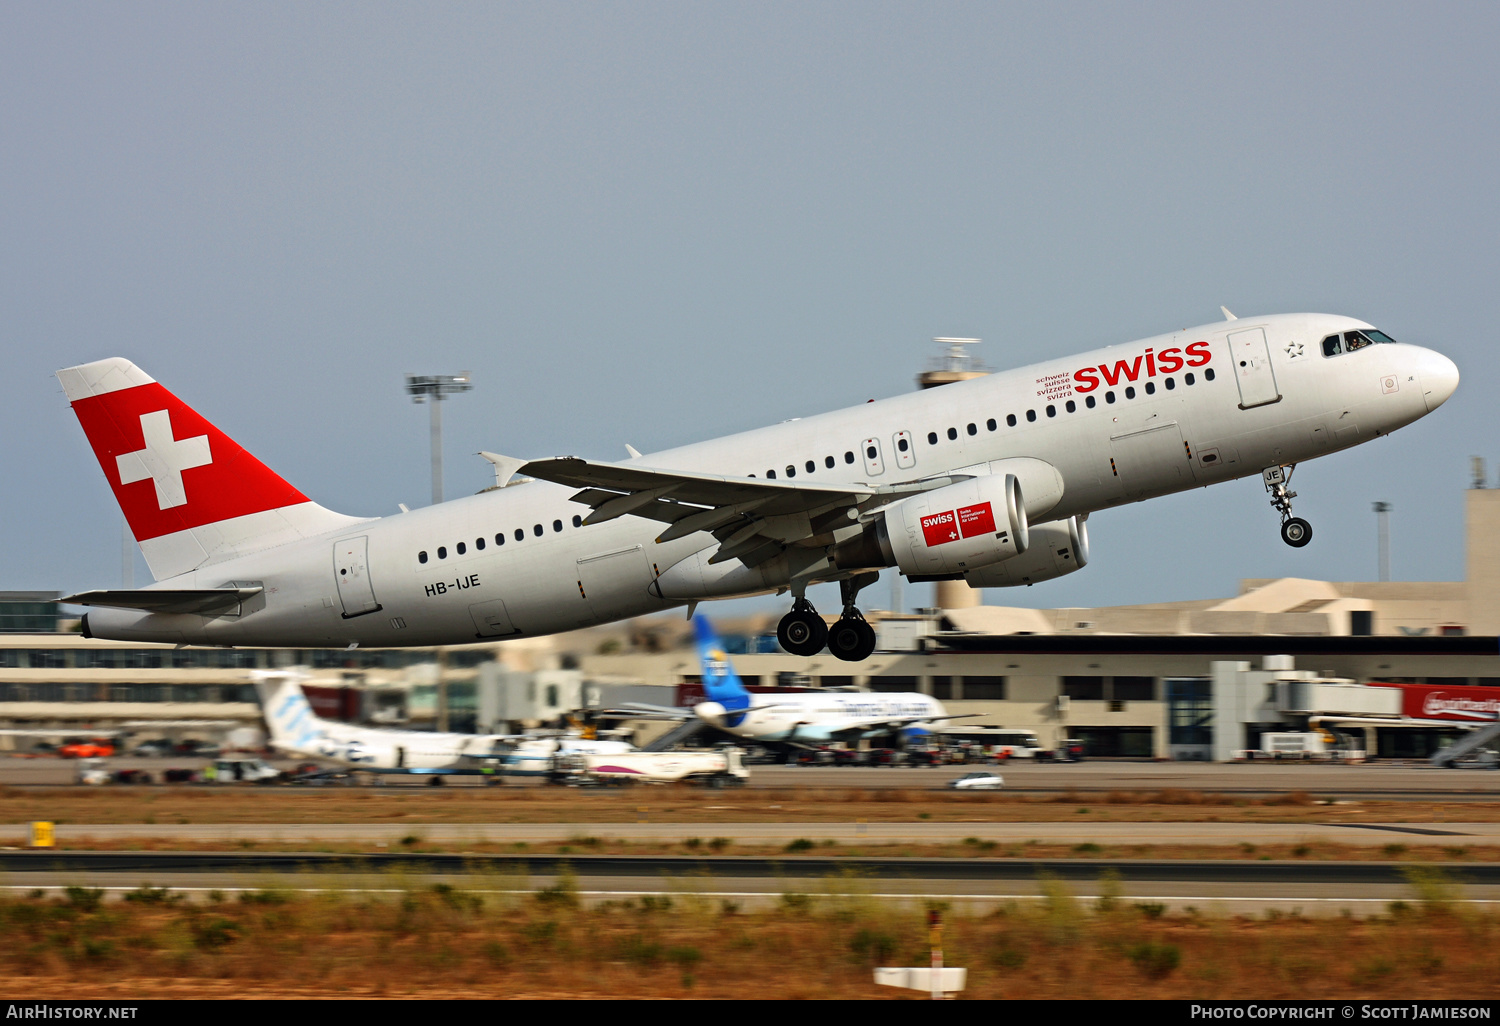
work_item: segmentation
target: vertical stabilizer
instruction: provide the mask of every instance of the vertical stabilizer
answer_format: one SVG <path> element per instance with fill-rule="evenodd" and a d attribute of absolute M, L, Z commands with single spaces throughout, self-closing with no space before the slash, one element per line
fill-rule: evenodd
<path fill-rule="evenodd" d="M 206 564 L 331 531 L 360 522 L 314 503 L 134 364 L 120 357 L 59 370 L 57 376 L 156 580 L 174 577 Z"/>
<path fill-rule="evenodd" d="M 705 696 L 709 701 L 718 703 L 727 711 L 737 711 L 747 709 L 750 704 L 750 694 L 732 666 L 721 642 L 707 618 L 701 614 L 694 617 L 694 623 L 701 666 Z"/>
<path fill-rule="evenodd" d="M 302 674 L 296 670 L 257 671 L 253 676 L 268 730 L 270 744 L 277 749 L 304 754 L 316 754 L 316 742 L 325 735 L 326 723 L 315 714 L 301 688 Z"/>

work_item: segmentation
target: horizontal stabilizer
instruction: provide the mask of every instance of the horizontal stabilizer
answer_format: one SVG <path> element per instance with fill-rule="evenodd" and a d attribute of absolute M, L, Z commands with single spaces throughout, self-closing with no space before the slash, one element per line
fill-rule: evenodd
<path fill-rule="evenodd" d="M 238 588 L 196 589 L 94 590 L 67 596 L 58 601 L 63 604 L 131 609 L 154 613 L 195 614 L 208 615 L 237 610 L 239 605 L 264 591 L 260 586 Z"/>

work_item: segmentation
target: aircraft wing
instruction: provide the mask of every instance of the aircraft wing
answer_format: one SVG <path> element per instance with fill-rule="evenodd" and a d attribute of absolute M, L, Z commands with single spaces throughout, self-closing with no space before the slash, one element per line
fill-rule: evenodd
<path fill-rule="evenodd" d="M 863 733 L 873 730 L 898 729 L 916 723 L 931 723 L 962 718 L 971 718 L 987 714 L 981 713 L 937 716 L 918 716 L 875 718 L 852 722 L 837 731 L 838 734 Z"/>
<path fill-rule="evenodd" d="M 593 509 L 583 523 L 597 524 L 626 515 L 647 517 L 670 525 L 656 540 L 663 543 L 701 531 L 712 533 L 721 543 L 710 564 L 737 558 L 750 567 L 774 557 L 789 545 L 829 544 L 836 529 L 855 527 L 862 512 L 966 478 L 949 476 L 891 485 L 843 484 L 825 485 L 748 477 L 732 477 L 585 460 L 571 456 L 526 462 L 519 471 L 531 477 L 582 489 L 571 498 Z"/>
<path fill-rule="evenodd" d="M 155 613 L 181 613 L 212 614 L 231 610 L 263 591 L 260 586 L 234 588 L 194 589 L 93 590 L 67 596 L 58 600 L 61 604 L 132 609 Z"/>

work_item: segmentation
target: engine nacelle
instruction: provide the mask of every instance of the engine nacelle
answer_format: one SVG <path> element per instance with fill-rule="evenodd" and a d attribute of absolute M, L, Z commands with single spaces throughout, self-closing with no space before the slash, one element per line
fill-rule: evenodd
<path fill-rule="evenodd" d="M 981 476 L 907 499 L 883 512 L 884 541 L 896 566 L 906 575 L 937 575 L 963 573 L 1018 556 L 1028 550 L 1028 521 L 1019 483 L 1013 474 Z"/>
<path fill-rule="evenodd" d="M 966 572 L 964 576 L 967 583 L 974 588 L 1002 587 L 1028 585 L 1069 574 L 1087 565 L 1089 557 L 1087 526 L 1076 517 L 1063 521 L 1053 522 L 1029 528 L 1029 547 L 1022 555 Z"/>

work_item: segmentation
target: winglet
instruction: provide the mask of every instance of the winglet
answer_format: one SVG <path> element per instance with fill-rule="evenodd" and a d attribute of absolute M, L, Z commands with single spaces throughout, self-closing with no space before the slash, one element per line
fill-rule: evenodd
<path fill-rule="evenodd" d="M 493 464 L 496 479 L 495 487 L 505 487 L 511 480 L 519 469 L 529 461 L 505 456 L 487 451 L 481 451 L 477 454 Z"/>
<path fill-rule="evenodd" d="M 626 443 L 625 448 L 631 457 L 637 459 L 641 458 L 641 453 L 628 443 Z"/>
<path fill-rule="evenodd" d="M 1233 313 L 1228 310 L 1225 306 L 1221 305 L 1221 310 L 1225 317 L 1226 321 L 1234 321 L 1238 319 Z"/>

